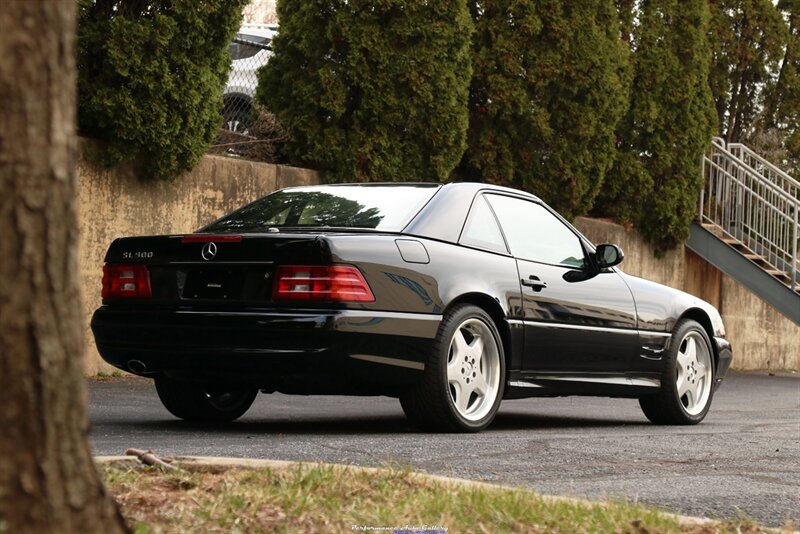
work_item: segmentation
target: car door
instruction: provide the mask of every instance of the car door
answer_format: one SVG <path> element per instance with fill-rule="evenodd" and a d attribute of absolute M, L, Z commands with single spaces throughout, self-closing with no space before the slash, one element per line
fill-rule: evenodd
<path fill-rule="evenodd" d="M 541 372 L 573 373 L 618 373 L 628 370 L 636 353 L 638 343 L 635 304 L 630 290 L 620 275 L 612 269 L 597 270 L 589 256 L 586 243 L 559 217 L 543 204 L 531 200 L 490 193 L 487 198 L 497 217 L 511 252 L 517 261 L 522 297 L 522 321 L 524 325 L 524 343 L 523 370 Z"/>

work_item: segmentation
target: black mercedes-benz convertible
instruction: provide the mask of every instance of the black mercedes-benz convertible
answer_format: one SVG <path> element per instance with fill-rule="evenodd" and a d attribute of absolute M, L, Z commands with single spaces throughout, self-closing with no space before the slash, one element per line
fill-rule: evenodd
<path fill-rule="evenodd" d="M 398 398 L 411 423 L 437 431 L 480 431 L 493 421 L 501 400 L 537 396 L 586 395 L 637 398 L 646 417 L 657 424 L 696 424 L 706 416 L 714 393 L 731 363 L 732 354 L 719 313 L 713 306 L 686 293 L 620 272 L 623 253 L 615 244 L 594 245 L 533 194 L 474 182 L 444 184 L 356 184 L 289 188 L 272 193 L 191 234 L 116 239 L 105 256 L 102 306 L 93 314 L 92 327 L 101 357 L 120 369 L 151 378 L 165 407 L 178 418 L 228 422 L 244 414 L 258 393 L 386 395 Z"/>

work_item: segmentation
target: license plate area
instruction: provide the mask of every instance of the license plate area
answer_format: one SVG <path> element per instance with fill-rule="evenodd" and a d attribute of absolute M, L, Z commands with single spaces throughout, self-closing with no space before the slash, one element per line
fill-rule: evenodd
<path fill-rule="evenodd" d="M 242 293 L 245 277 L 245 273 L 239 270 L 227 269 L 203 269 L 188 272 L 182 294 L 182 298 L 192 300 L 238 300 L 242 299 Z"/>

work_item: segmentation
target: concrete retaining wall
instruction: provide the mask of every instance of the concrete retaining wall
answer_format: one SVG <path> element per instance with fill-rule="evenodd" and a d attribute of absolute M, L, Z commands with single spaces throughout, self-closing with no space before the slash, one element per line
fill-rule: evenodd
<path fill-rule="evenodd" d="M 109 245 L 115 238 L 125 236 L 189 233 L 242 205 L 283 187 L 319 183 L 316 172 L 304 169 L 259 163 L 218 156 L 205 156 L 195 169 L 170 182 L 140 182 L 129 168 L 121 167 L 110 170 L 99 168 L 82 159 L 78 167 L 79 224 L 81 233 L 80 248 L 80 271 L 86 322 L 86 343 L 85 372 L 92 375 L 100 371 L 109 372 L 114 369 L 100 359 L 89 326 L 91 315 L 101 302 L 102 269 L 104 256 Z"/>
<path fill-rule="evenodd" d="M 621 268 L 627 273 L 645 278 L 680 289 L 697 296 L 715 305 L 720 311 L 734 350 L 734 367 L 740 369 L 800 369 L 800 327 L 781 314 L 774 308 L 734 280 L 712 266 L 684 247 L 668 252 L 663 258 L 656 258 L 651 247 L 634 231 L 628 231 L 622 226 L 604 221 L 579 217 L 574 224 L 594 243 L 615 243 L 621 246 L 626 256 Z"/>

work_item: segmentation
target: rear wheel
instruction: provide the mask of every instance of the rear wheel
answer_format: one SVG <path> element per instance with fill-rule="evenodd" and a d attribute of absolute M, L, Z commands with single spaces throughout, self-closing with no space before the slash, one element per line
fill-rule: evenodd
<path fill-rule="evenodd" d="M 665 354 L 660 390 L 657 394 L 644 396 L 639 399 L 640 405 L 646 417 L 655 424 L 684 425 L 696 424 L 704 419 L 710 407 L 713 394 L 713 381 L 714 377 L 713 354 L 709 338 L 702 326 L 694 320 L 684 319 L 677 324 L 673 333 L 669 350 Z"/>
<path fill-rule="evenodd" d="M 240 417 L 249 409 L 258 393 L 258 389 L 241 386 L 231 385 L 219 386 L 215 385 L 178 380 L 162 376 L 155 379 L 156 390 L 163 405 L 170 413 L 182 419 L 196 421 L 223 422 L 230 422 Z"/>
<path fill-rule="evenodd" d="M 422 381 L 411 390 L 400 396 L 401 405 L 409 420 L 417 426 L 434 431 L 467 432 L 477 432 L 487 427 L 495 417 L 503 394 L 505 378 L 505 361 L 502 343 L 497 329 L 492 319 L 484 310 L 472 305 L 459 305 L 446 314 L 440 326 L 424 371 Z"/>

